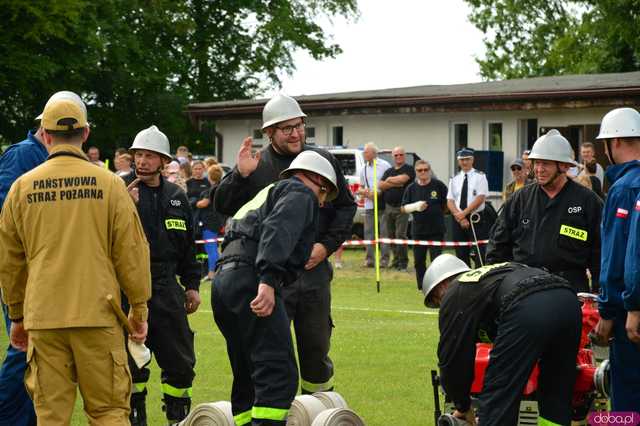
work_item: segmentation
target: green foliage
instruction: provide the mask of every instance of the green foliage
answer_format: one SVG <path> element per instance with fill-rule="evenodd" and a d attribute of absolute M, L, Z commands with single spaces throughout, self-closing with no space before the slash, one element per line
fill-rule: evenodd
<path fill-rule="evenodd" d="M 193 129 L 184 113 L 185 104 L 191 102 L 254 97 L 278 83 L 278 72 L 290 72 L 295 68 L 291 53 L 297 49 L 306 50 L 317 59 L 335 56 L 341 51 L 315 21 L 320 16 L 356 17 L 358 0 L 100 0 L 0 0 L 0 19 L 3 24 L 0 42 L 0 135 L 11 141 L 21 140 L 50 95 L 59 90 L 75 90 L 88 101 L 90 120 L 93 126 L 90 143 L 102 147 L 105 154 L 119 146 L 129 146 L 136 132 L 154 123 L 167 133 L 173 145 L 195 146 L 194 140 L 207 137 Z"/>
<path fill-rule="evenodd" d="M 485 35 L 486 57 L 478 60 L 482 76 L 487 79 L 503 79 L 550 75 L 622 72 L 640 70 L 640 0 L 466 0 L 472 8 L 470 19 Z"/>

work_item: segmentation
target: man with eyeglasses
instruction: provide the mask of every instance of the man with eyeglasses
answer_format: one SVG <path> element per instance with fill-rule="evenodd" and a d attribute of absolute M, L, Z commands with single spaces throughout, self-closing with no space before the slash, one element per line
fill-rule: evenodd
<path fill-rule="evenodd" d="M 401 211 L 402 197 L 407 186 L 414 181 L 416 176 L 412 167 L 405 163 L 405 151 L 403 147 L 397 146 L 392 151 L 394 161 L 394 165 L 385 171 L 380 182 L 380 189 L 382 190 L 385 203 L 384 217 L 385 229 L 384 234 L 389 238 L 406 239 L 407 235 L 408 219 L 408 214 Z M 403 245 L 392 245 L 393 260 L 390 267 L 402 271 L 406 271 L 408 265 L 407 246 Z"/>
<path fill-rule="evenodd" d="M 424 160 L 418 160 L 415 164 L 417 179 L 406 188 L 403 195 L 401 211 L 407 214 L 411 213 L 413 218 L 412 227 L 412 239 L 417 240 L 424 240 L 443 241 L 445 232 L 444 215 L 447 203 L 447 188 L 444 183 L 432 176 L 430 164 Z M 418 291 L 422 289 L 422 283 L 426 268 L 426 255 L 429 250 L 431 262 L 442 253 L 442 248 L 438 246 L 429 246 L 413 245 L 416 278 Z"/>
<path fill-rule="evenodd" d="M 311 149 L 329 160 L 335 171 L 339 193 L 336 199 L 321 206 L 319 226 L 314 244 L 304 272 L 298 280 L 281 290 L 289 318 L 294 324 L 300 370 L 302 393 L 309 393 L 332 390 L 333 386 L 333 364 L 328 354 L 333 325 L 330 306 L 331 300 L 330 288 L 333 272 L 327 259 L 350 235 L 356 205 L 346 183 L 341 167 L 335 157 L 325 150 L 305 145 L 305 115 L 296 100 L 283 94 L 278 94 L 267 102 L 263 110 L 263 121 L 262 130 L 271 143 L 257 153 L 252 152 L 252 137 L 245 138 L 236 158 L 236 166 L 219 184 L 214 200 L 216 210 L 231 217 L 266 186 L 280 179 L 280 173 L 287 168 L 300 152 Z"/>
<path fill-rule="evenodd" d="M 512 174 L 513 180 L 507 184 L 504 190 L 502 196 L 504 202 L 516 191 L 533 182 L 528 177 L 526 171 L 524 168 L 524 164 L 522 160 L 516 159 L 511 163 L 510 168 Z"/>

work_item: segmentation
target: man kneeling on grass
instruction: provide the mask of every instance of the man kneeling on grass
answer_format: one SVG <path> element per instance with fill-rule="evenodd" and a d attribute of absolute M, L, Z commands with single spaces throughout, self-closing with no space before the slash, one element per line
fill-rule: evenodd
<path fill-rule="evenodd" d="M 279 289 L 298 279 L 311 252 L 316 236 L 320 203 L 334 199 L 337 195 L 336 174 L 330 162 L 314 151 L 304 151 L 297 156 L 288 168 L 281 173 L 281 177 L 289 178 L 267 186 L 236 213 L 227 229 L 221 258 L 218 263 L 212 293 L 212 304 L 215 320 L 226 340 L 228 353 L 234 377 L 231 395 L 232 409 L 236 425 L 285 425 L 288 411 L 298 388 L 298 373 L 293 350 L 289 321 Z"/>
<path fill-rule="evenodd" d="M 461 260 L 451 254 L 442 254 L 434 260 L 425 273 L 423 287 L 426 307 L 440 308 L 439 317 L 440 340 L 438 347 L 439 366 L 442 386 L 455 405 L 454 416 L 475 425 L 475 416 L 471 407 L 470 391 L 473 380 L 476 343 L 481 341 L 493 343 L 489 364 L 486 370 L 483 388 L 479 396 L 478 418 L 481 426 L 493 425 L 500 426 L 517 424 L 520 398 L 524 387 L 536 362 L 540 368 L 538 383 L 539 424 L 554 425 L 568 425 L 571 421 L 571 401 L 576 372 L 575 365 L 581 330 L 581 310 L 575 291 L 568 281 L 540 269 L 512 262 L 489 265 L 472 270 Z"/>

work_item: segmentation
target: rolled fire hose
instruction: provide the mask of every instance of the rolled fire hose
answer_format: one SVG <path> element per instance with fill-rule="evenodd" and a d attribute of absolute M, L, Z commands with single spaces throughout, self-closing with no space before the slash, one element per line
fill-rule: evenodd
<path fill-rule="evenodd" d="M 235 425 L 232 412 L 232 407 L 230 401 L 219 401 L 217 402 L 200 404 L 193 409 L 185 419 L 178 424 L 180 426 L 233 426 Z"/>
<path fill-rule="evenodd" d="M 310 426 L 314 420 L 322 411 L 326 410 L 325 405 L 317 398 L 311 395 L 299 395 L 294 400 L 289 411 L 286 424 L 289 426 Z"/>
<path fill-rule="evenodd" d="M 324 404 L 327 409 L 336 408 L 349 408 L 347 403 L 343 397 L 337 392 L 330 391 L 328 392 L 317 392 L 311 395 L 318 399 Z"/>
<path fill-rule="evenodd" d="M 324 411 L 316 417 L 311 426 L 365 426 L 364 421 L 353 411 L 347 408 L 332 408 Z"/>

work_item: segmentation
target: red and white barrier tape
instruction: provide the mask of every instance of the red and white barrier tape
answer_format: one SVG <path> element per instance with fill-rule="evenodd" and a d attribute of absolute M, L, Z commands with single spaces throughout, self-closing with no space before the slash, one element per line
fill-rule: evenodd
<path fill-rule="evenodd" d="M 399 245 L 409 245 L 432 246 L 451 247 L 474 246 L 476 242 L 470 241 L 461 242 L 443 241 L 421 240 L 407 240 L 401 239 L 379 238 L 378 241 L 381 243 Z M 342 246 L 358 246 L 375 245 L 376 240 L 350 240 L 344 242 Z M 221 236 L 220 238 L 203 240 L 196 240 L 195 243 L 200 244 L 216 242 L 220 243 L 225 239 Z M 489 240 L 479 240 L 477 244 L 487 244 Z"/>

